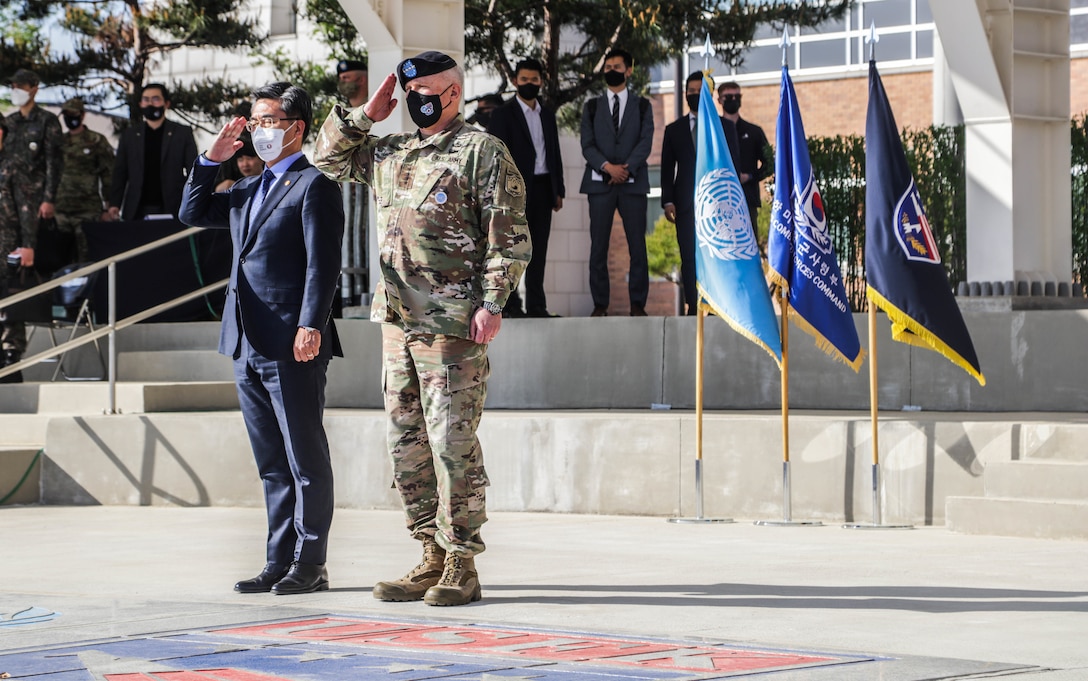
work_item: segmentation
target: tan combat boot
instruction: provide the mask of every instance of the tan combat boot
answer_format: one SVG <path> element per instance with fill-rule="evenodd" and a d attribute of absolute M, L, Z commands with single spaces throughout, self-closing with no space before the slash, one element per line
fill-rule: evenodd
<path fill-rule="evenodd" d="M 467 604 L 481 599 L 481 589 L 474 563 L 474 558 L 448 553 L 445 558 L 444 568 L 441 578 L 436 585 L 427 589 L 424 598 L 425 603 L 434 606 L 453 606 Z"/>
<path fill-rule="evenodd" d="M 438 583 L 443 573 L 443 564 L 447 553 L 433 538 L 429 537 L 423 540 L 423 557 L 420 563 L 404 576 L 397 580 L 389 582 L 378 582 L 373 589 L 374 598 L 385 601 L 413 601 L 423 599 L 428 589 Z"/>

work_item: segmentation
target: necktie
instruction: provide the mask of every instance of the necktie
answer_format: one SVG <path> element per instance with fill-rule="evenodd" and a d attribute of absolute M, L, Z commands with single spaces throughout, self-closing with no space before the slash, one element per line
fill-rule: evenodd
<path fill-rule="evenodd" d="M 697 119 L 693 118 L 692 120 L 691 133 L 693 144 L 696 148 L 698 144 L 697 139 Z"/>
<path fill-rule="evenodd" d="M 619 126 L 619 101 L 618 94 L 613 94 L 613 104 L 611 114 L 614 131 L 618 132 Z"/>
<path fill-rule="evenodd" d="M 259 210 L 265 199 L 271 184 L 275 181 L 275 175 L 270 169 L 266 168 L 262 174 L 262 179 L 259 188 L 252 201 L 249 215 L 249 219 L 246 223 L 246 228 L 243 237 L 243 241 L 248 240 L 248 235 L 250 223 Z"/>

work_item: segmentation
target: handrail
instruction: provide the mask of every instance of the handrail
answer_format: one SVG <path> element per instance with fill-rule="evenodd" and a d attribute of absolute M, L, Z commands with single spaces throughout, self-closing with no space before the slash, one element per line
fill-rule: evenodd
<path fill-rule="evenodd" d="M 120 320 L 115 319 L 116 283 L 116 264 L 174 242 L 179 241 L 204 230 L 198 227 L 190 227 L 179 232 L 109 257 L 16 294 L 0 299 L 0 309 L 50 291 L 69 281 L 108 268 L 108 298 L 109 302 L 108 323 L 94 331 L 43 351 L 9 366 L 0 368 L 0 378 L 99 339 L 104 336 L 109 336 L 109 407 L 103 413 L 112 414 L 118 413 L 116 406 L 116 359 L 115 332 L 223 287 L 229 280 L 225 278 L 189 293 L 182 295 Z"/>

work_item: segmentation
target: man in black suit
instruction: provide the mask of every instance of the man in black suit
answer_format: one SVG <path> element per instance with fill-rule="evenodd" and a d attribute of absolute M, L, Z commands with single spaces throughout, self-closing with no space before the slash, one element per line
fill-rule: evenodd
<path fill-rule="evenodd" d="M 534 253 L 525 274 L 526 294 L 524 314 L 529 317 L 552 317 L 547 308 L 544 280 L 545 266 L 553 211 L 558 212 L 562 207 L 565 190 L 557 125 L 554 112 L 540 102 L 538 95 L 543 82 L 543 65 L 535 59 L 525 59 L 516 64 L 514 81 L 518 95 L 492 112 L 487 131 L 505 142 L 520 172 L 526 181 L 526 215 Z M 521 301 L 515 288 L 503 311 L 505 316 L 520 316 Z"/>
<path fill-rule="evenodd" d="M 676 225 L 676 234 L 681 260 L 681 277 L 686 313 L 691 316 L 697 314 L 698 300 L 696 272 L 695 209 L 694 199 L 697 132 L 700 93 L 704 76 L 702 72 L 695 71 L 686 78 L 685 91 L 689 112 L 665 127 L 661 155 L 661 201 L 665 217 Z M 735 131 L 732 124 L 719 119 L 725 130 L 731 153 L 736 154 Z"/>
<path fill-rule="evenodd" d="M 586 195 L 589 204 L 591 245 L 589 267 L 589 283 L 594 305 L 592 316 L 607 316 L 610 296 L 608 253 L 614 215 L 619 210 L 627 240 L 630 259 L 628 283 L 631 316 L 646 316 L 645 307 L 649 289 L 648 261 L 645 243 L 647 219 L 647 196 L 650 189 L 647 160 L 653 143 L 653 115 L 649 101 L 629 91 L 625 83 L 633 71 L 633 57 L 624 50 L 614 49 L 606 55 L 602 72 L 608 89 L 603 95 L 589 99 L 584 106 L 581 122 L 581 145 L 586 164 L 580 191 Z"/>
<path fill-rule="evenodd" d="M 145 122 L 141 125 L 130 126 L 120 137 L 112 178 L 108 213 L 111 219 L 136 220 L 151 215 L 166 215 L 177 216 L 188 172 L 197 156 L 196 144 L 191 128 L 165 119 L 165 115 L 170 106 L 169 93 L 164 85 L 153 83 L 144 85 L 141 92 L 141 112 Z"/>
<path fill-rule="evenodd" d="M 767 155 L 768 144 L 767 139 L 761 127 L 741 118 L 739 112 L 741 105 L 741 95 L 740 86 L 734 82 L 727 82 L 720 85 L 717 90 L 719 103 L 722 107 L 724 120 L 734 124 L 736 131 L 736 148 L 730 142 L 730 148 L 736 168 L 748 205 L 753 227 L 761 204 L 760 181 L 773 172 L 773 164 Z"/>
<path fill-rule="evenodd" d="M 333 509 L 333 482 L 329 449 L 322 423 L 327 366 L 333 355 L 342 356 L 331 313 L 339 272 L 344 220 L 340 187 L 311 165 L 300 149 L 311 124 L 312 102 L 305 90 L 280 81 L 255 90 L 251 120 L 237 117 L 224 126 L 208 150 L 194 165 L 181 207 L 180 220 L 194 226 L 230 229 L 234 255 L 218 351 L 232 358 L 240 404 L 264 489 L 268 517 L 267 562 L 259 576 L 236 583 L 235 590 L 244 593 L 296 594 L 327 590 L 326 550 Z M 224 193 L 213 192 L 218 164 L 227 161 L 242 144 L 238 137 L 249 127 L 254 146 L 267 167 L 261 176 L 243 178 Z"/>

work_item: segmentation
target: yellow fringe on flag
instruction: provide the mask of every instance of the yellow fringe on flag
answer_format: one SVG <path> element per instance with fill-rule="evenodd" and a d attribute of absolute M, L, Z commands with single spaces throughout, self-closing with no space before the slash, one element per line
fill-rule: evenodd
<path fill-rule="evenodd" d="M 861 348 L 858 357 L 852 360 L 844 355 L 798 312 L 796 308 L 787 302 L 788 306 L 792 312 L 789 317 L 798 327 L 813 338 L 818 349 L 822 351 L 827 355 L 853 369 L 855 373 L 859 372 L 867 353 L 864 348 Z M 788 281 L 777 272 L 767 267 L 766 271 L 772 284 L 779 287 L 784 292 L 784 296 L 788 301 L 789 288 Z"/>
<path fill-rule="evenodd" d="M 896 341 L 933 350 L 941 354 L 960 367 L 977 380 L 982 387 L 986 384 L 984 376 L 972 366 L 958 353 L 938 337 L 893 304 L 885 298 L 871 286 L 867 284 L 866 295 L 869 300 L 888 315 L 892 322 L 892 338 Z"/>
<path fill-rule="evenodd" d="M 698 288 L 701 298 L 701 307 L 711 312 L 722 319 L 739 334 L 743 336 L 765 350 L 774 361 L 780 370 L 782 365 L 780 360 L 770 348 L 757 336 L 743 327 L 731 317 L 723 313 L 720 308 L 710 297 L 703 287 L 699 284 Z"/>

